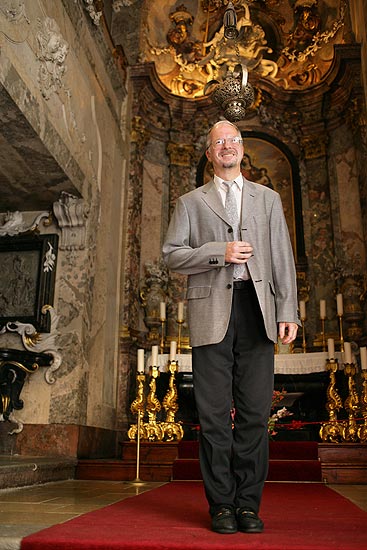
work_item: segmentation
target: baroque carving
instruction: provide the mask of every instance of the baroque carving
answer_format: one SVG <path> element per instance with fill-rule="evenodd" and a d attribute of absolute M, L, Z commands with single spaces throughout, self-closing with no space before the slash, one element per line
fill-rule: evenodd
<path fill-rule="evenodd" d="M 167 146 L 167 152 L 170 157 L 170 163 L 174 165 L 189 167 L 191 165 L 192 159 L 195 153 L 194 146 L 192 145 L 183 144 L 170 142 Z"/>
<path fill-rule="evenodd" d="M 38 227 L 42 219 L 46 218 L 49 220 L 50 216 L 50 212 L 45 211 L 40 213 L 31 224 L 27 224 L 24 220 L 22 212 L 16 211 L 14 212 L 9 212 L 5 215 L 4 222 L 2 226 L 0 226 L 0 236 L 7 236 L 5 235 L 14 236 L 26 232 L 31 231 L 35 231 Z"/>
<path fill-rule="evenodd" d="M 42 23 L 39 19 L 40 30 L 37 34 L 37 41 L 39 49 L 38 54 L 38 58 L 40 63 L 38 75 L 38 80 L 41 92 L 45 99 L 49 99 L 53 93 L 62 88 L 62 78 L 66 71 L 65 61 L 69 50 L 69 46 L 62 36 L 59 28 L 54 19 L 46 17 Z"/>
<path fill-rule="evenodd" d="M 302 138 L 301 142 L 304 153 L 305 159 L 313 159 L 325 156 L 326 154 L 327 140 L 327 136 L 321 133 L 317 135 L 309 136 Z"/>
<path fill-rule="evenodd" d="M 85 8 L 86 10 L 89 14 L 94 24 L 98 26 L 100 24 L 100 20 L 103 14 L 103 1 L 101 0 L 84 0 L 85 4 L 86 4 Z"/>
<path fill-rule="evenodd" d="M 84 203 L 83 199 L 74 196 L 63 191 L 59 200 L 53 203 L 53 211 L 61 231 L 61 239 L 60 250 L 81 250 L 85 248 L 85 238 L 86 234 L 85 223 L 87 215 L 87 209 Z"/>
<path fill-rule="evenodd" d="M 227 70 L 232 71 L 238 62 L 247 68 L 251 79 L 267 79 L 285 89 L 303 89 L 307 86 L 317 84 L 325 77 L 332 64 L 333 46 L 346 41 L 343 31 L 346 19 L 347 5 L 345 0 L 331 0 L 327 3 L 323 0 L 297 0 L 293 2 L 282 0 L 275 2 L 254 2 L 247 0 L 232 0 L 237 20 L 233 37 L 226 37 L 224 23 L 225 13 L 230 3 L 226 0 L 202 0 L 186 6 L 184 2 L 176 7 L 172 1 L 150 6 L 145 28 L 145 50 L 142 54 L 142 61 L 154 61 L 160 81 L 175 95 L 195 99 L 203 96 L 206 84 L 212 80 L 224 79 Z M 150 25 L 150 21 L 155 21 L 155 25 Z"/>

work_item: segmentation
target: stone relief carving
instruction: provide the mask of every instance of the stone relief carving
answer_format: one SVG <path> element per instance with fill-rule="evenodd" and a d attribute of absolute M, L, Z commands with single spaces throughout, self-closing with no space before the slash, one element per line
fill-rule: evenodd
<path fill-rule="evenodd" d="M 25 4 L 21 1 L 12 0 L 8 0 L 4 6 L 0 6 L 0 9 L 4 14 L 7 20 L 10 22 L 19 23 L 23 18 L 29 25 L 30 21 L 26 14 Z"/>
<path fill-rule="evenodd" d="M 21 43 L 25 41 L 30 31 L 30 20 L 27 15 L 25 4 L 22 0 L 3 0 L 0 3 L 0 33 L 2 33 L 6 36 L 8 40 L 14 43 Z"/>
<path fill-rule="evenodd" d="M 37 41 L 39 49 L 38 54 L 38 58 L 40 63 L 38 75 L 38 80 L 41 92 L 45 99 L 49 99 L 53 93 L 62 88 L 62 79 L 66 71 L 66 66 L 65 62 L 69 50 L 69 46 L 62 36 L 59 28 L 55 20 L 48 17 L 46 17 L 44 21 L 38 20 L 40 30 L 37 34 Z"/>
<path fill-rule="evenodd" d="M 84 0 L 85 4 L 86 4 L 85 8 L 88 12 L 94 24 L 98 26 L 100 22 L 100 20 L 103 14 L 102 7 L 103 9 L 103 2 L 100 0 Z"/>
<path fill-rule="evenodd" d="M 85 223 L 88 211 L 83 199 L 77 197 L 65 192 L 64 191 L 58 201 L 53 204 L 53 211 L 61 231 L 61 243 L 59 248 L 62 250 L 81 250 L 85 248 L 85 242 L 86 232 Z"/>
<path fill-rule="evenodd" d="M 114 0 L 112 4 L 112 7 L 113 9 L 116 13 L 120 11 L 121 9 L 121 7 L 129 7 L 133 5 L 137 0 Z"/>
<path fill-rule="evenodd" d="M 0 236 L 7 236 L 5 235 L 13 236 L 29 231 L 33 231 L 37 229 L 42 219 L 47 218 L 48 220 L 50 216 L 50 212 L 45 211 L 40 213 L 30 225 L 26 223 L 21 212 L 17 211 L 13 212 L 8 212 L 5 216 L 3 225 L 0 226 Z"/>

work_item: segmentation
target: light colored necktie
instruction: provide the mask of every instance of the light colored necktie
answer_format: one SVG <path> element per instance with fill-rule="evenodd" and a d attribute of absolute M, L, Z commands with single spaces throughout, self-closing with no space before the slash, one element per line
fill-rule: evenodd
<path fill-rule="evenodd" d="M 229 220 L 232 226 L 233 232 L 233 236 L 235 241 L 240 240 L 240 224 L 236 199 L 233 187 L 235 183 L 234 181 L 223 181 L 223 183 L 227 188 L 228 190 L 226 194 L 225 209 Z M 247 268 L 241 264 L 234 264 L 234 279 L 240 278 L 244 276 L 244 272 L 247 272 Z"/>

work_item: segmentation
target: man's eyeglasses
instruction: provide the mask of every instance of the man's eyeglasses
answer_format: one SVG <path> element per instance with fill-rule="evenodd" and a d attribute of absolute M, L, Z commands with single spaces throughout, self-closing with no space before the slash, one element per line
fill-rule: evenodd
<path fill-rule="evenodd" d="M 212 142 L 209 146 L 213 146 L 211 147 L 216 148 L 220 147 L 226 143 L 226 144 L 231 145 L 235 145 L 240 144 L 243 142 L 242 138 L 238 136 L 233 136 L 235 137 L 227 138 L 228 139 L 221 138 L 216 140 Z"/>

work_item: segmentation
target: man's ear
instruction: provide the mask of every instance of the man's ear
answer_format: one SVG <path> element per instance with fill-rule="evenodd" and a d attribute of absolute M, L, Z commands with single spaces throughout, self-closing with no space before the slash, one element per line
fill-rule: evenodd
<path fill-rule="evenodd" d="M 205 152 L 205 154 L 208 160 L 211 162 L 211 157 L 209 149 L 206 149 Z"/>

